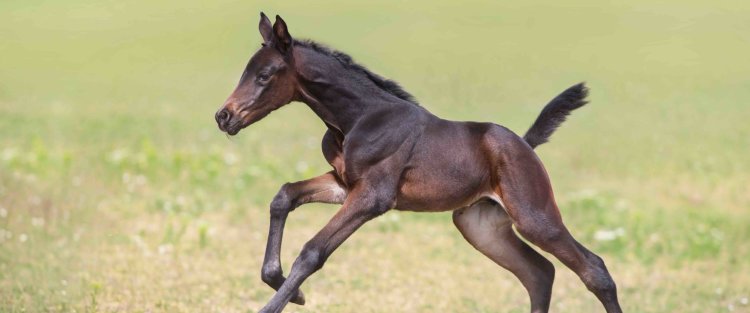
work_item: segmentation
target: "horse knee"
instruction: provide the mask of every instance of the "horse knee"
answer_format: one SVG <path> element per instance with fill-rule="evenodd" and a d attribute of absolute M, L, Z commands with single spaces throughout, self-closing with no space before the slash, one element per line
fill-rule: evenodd
<path fill-rule="evenodd" d="M 293 208 L 293 200 L 289 190 L 289 184 L 287 183 L 282 185 L 280 189 L 274 197 L 270 205 L 270 211 L 271 215 L 276 217 L 281 216 L 290 212 Z"/>
<path fill-rule="evenodd" d="M 303 248 L 294 264 L 303 268 L 308 271 L 314 272 L 322 268 L 324 263 L 326 259 L 323 249 L 309 243 L 303 247 Z"/>

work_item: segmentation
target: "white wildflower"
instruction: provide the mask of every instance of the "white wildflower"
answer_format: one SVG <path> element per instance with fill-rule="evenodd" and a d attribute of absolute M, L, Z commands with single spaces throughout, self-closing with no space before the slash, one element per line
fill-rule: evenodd
<path fill-rule="evenodd" d="M 73 241 L 77 242 L 78 241 L 79 241 L 84 232 L 84 230 L 82 229 L 77 229 L 73 235 Z"/>
<path fill-rule="evenodd" d="M 398 222 L 400 218 L 399 214 L 395 212 L 394 211 L 391 215 L 390 213 L 390 220 L 393 222 Z"/>
<path fill-rule="evenodd" d="M 611 241 L 623 236 L 624 236 L 625 232 L 623 228 L 621 227 L 611 230 L 599 230 L 594 233 L 594 239 L 598 241 Z"/>
<path fill-rule="evenodd" d="M 128 172 L 124 172 L 122 176 L 122 181 L 126 188 L 128 192 L 133 192 L 136 188 L 144 186 L 147 182 L 147 178 L 143 175 L 139 174 L 132 174 Z"/>
<path fill-rule="evenodd" d="M 26 182 L 29 183 L 33 183 L 37 182 L 37 176 L 33 174 L 27 174 L 29 175 L 25 175 L 21 178 Z"/>
<path fill-rule="evenodd" d="M 187 205 L 188 203 L 188 198 L 183 195 L 179 195 L 175 198 L 175 202 L 178 206 L 183 207 Z"/>
<path fill-rule="evenodd" d="M 12 161 L 17 156 L 17 152 L 16 149 L 12 148 L 5 148 L 2 153 L 0 159 L 1 157 L 3 161 Z"/>
<path fill-rule="evenodd" d="M 296 165 L 296 171 L 300 173 L 303 173 L 307 171 L 309 167 L 307 163 L 303 161 L 299 161 Z"/>
<path fill-rule="evenodd" d="M 141 237 L 136 235 L 132 235 L 134 236 L 131 236 L 131 239 L 136 246 L 141 250 L 144 256 L 150 256 L 151 254 L 149 247 Z"/>
<path fill-rule="evenodd" d="M 173 210 L 173 205 L 171 201 L 167 200 L 163 202 L 162 207 L 163 210 L 169 212 Z"/>
<path fill-rule="evenodd" d="M 146 184 L 147 183 L 147 179 L 144 175 L 140 175 L 140 174 L 135 177 L 135 184 L 138 186 L 142 186 Z"/>
<path fill-rule="evenodd" d="M 123 149 L 116 149 L 109 154 L 109 159 L 112 163 L 116 164 L 120 164 L 128 155 L 127 151 Z"/>
<path fill-rule="evenodd" d="M 0 218 L 6 218 L 8 214 L 7 208 L 6 210 L 4 207 L 0 207 Z"/>
<path fill-rule="evenodd" d="M 237 163 L 239 159 L 236 154 L 230 152 L 226 152 L 223 157 L 225 164 L 230 166 L 235 164 Z"/>
<path fill-rule="evenodd" d="M 743 305 L 747 305 L 749 302 L 747 297 L 743 297 L 738 301 Z"/>
<path fill-rule="evenodd" d="M 717 229 L 713 228 L 709 231 L 711 235 L 716 241 L 722 241 L 724 237 L 724 236 L 723 232 Z"/>
<path fill-rule="evenodd" d="M 39 217 L 40 218 L 34 217 L 33 218 L 32 216 L 31 221 L 32 226 L 36 227 L 40 227 L 44 226 L 45 222 L 45 221 L 43 218 Z"/>
<path fill-rule="evenodd" d="M 166 244 L 158 246 L 158 253 L 162 255 L 168 254 L 169 253 L 173 251 L 173 246 L 170 244 Z"/>
<path fill-rule="evenodd" d="M 250 165 L 247 170 L 247 173 L 251 176 L 255 177 L 259 176 L 262 172 L 262 169 L 259 167 L 254 165 Z"/>
<path fill-rule="evenodd" d="M 627 201 L 623 199 L 620 199 L 615 202 L 614 207 L 616 210 L 621 211 L 626 210 L 628 207 L 628 203 Z"/>
<path fill-rule="evenodd" d="M 19 242 L 23 243 L 27 241 L 28 239 L 28 235 L 24 233 L 19 236 Z"/>
<path fill-rule="evenodd" d="M 36 206 L 40 205 L 42 201 L 40 197 L 38 196 L 30 196 L 28 200 L 31 205 Z"/>
<path fill-rule="evenodd" d="M 576 198 L 584 199 L 593 198 L 599 194 L 598 190 L 592 189 L 583 189 L 573 194 L 573 197 Z"/>

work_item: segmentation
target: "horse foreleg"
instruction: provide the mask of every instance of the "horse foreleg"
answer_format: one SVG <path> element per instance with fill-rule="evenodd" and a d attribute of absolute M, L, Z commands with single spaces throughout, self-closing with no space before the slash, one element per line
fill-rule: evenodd
<path fill-rule="evenodd" d="M 366 222 L 390 209 L 393 204 L 393 199 L 389 193 L 359 185 L 360 188 L 353 189 L 342 207 L 323 229 L 316 234 L 311 240 L 306 243 L 293 265 L 289 276 L 278 291 L 264 308 L 259 311 L 262 313 L 279 313 L 292 298 L 305 279 L 322 267 L 324 263 L 334 250 L 338 247 L 353 233 Z"/>
<path fill-rule="evenodd" d="M 302 204 L 315 202 L 341 204 L 347 196 L 347 190 L 339 181 L 333 171 L 314 178 L 297 182 L 284 184 L 274 198 L 270 206 L 270 224 L 267 245 L 261 275 L 262 280 L 271 287 L 277 290 L 281 287 L 285 280 L 281 266 L 280 253 L 285 222 L 289 213 Z M 305 301 L 303 293 L 297 290 L 290 301 L 303 306 Z"/>

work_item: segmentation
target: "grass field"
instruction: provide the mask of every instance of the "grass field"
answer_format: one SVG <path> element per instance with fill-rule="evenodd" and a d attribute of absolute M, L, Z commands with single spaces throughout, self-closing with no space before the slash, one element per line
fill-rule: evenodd
<path fill-rule="evenodd" d="M 382 75 L 398 80 L 432 112 L 449 119 L 492 121 L 523 133 L 549 98 L 578 81 L 587 81 L 592 91 L 589 105 L 574 114 L 550 142 L 537 150 L 551 176 L 563 216 L 573 235 L 605 259 L 619 287 L 621 303 L 627 312 L 750 312 L 750 75 L 750 5 L 737 1 L 631 1 L 618 4 L 592 1 L 459 2 L 448 1 L 388 2 L 277 1 L 273 3 L 220 1 L 5 0 L 0 7 L 0 312 L 256 312 L 273 293 L 259 280 L 268 222 L 268 204 L 281 183 L 307 178 L 329 170 L 318 147 L 325 127 L 304 104 L 291 104 L 231 139 L 219 132 L 212 116 L 233 88 L 247 60 L 261 42 L 257 30 L 258 10 L 284 16 L 294 37 L 316 39 L 344 51 Z M 426 214 L 391 212 L 364 226 L 332 256 L 325 268 L 302 285 L 309 304 L 287 306 L 287 312 L 527 312 L 527 295 L 516 279 L 471 248 L 454 228 L 449 213 Z M 282 258 L 286 272 L 305 241 L 329 220 L 337 206 L 307 205 L 295 211 L 287 224 Z M 553 312 L 600 312 L 600 305 L 572 272 L 558 262 L 552 305 Z"/>

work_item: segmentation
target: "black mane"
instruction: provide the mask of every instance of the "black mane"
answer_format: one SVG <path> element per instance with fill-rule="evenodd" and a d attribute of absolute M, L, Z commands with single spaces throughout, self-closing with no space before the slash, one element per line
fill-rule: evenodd
<path fill-rule="evenodd" d="M 357 63 L 347 54 L 330 48 L 324 45 L 311 40 L 294 40 L 294 45 L 311 49 L 317 52 L 334 58 L 344 65 L 346 68 L 364 73 L 368 78 L 380 88 L 389 93 L 401 99 L 409 102 L 415 105 L 419 105 L 413 95 L 403 89 L 397 82 L 383 77 L 370 71 L 370 70 Z"/>

